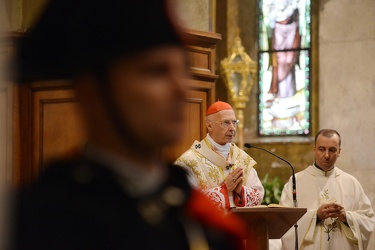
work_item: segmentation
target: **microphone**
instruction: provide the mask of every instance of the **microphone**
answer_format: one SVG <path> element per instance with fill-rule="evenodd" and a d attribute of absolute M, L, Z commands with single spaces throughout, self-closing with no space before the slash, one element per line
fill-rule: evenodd
<path fill-rule="evenodd" d="M 293 203 L 294 207 L 297 207 L 298 205 L 297 201 L 296 186 L 295 172 L 293 166 L 285 159 L 275 154 L 270 151 L 263 148 L 258 147 L 254 146 L 253 145 L 249 143 L 245 143 L 244 145 L 245 147 L 250 149 L 253 148 L 257 149 L 262 150 L 272 155 L 285 162 L 291 167 L 292 171 L 292 185 Z"/>
<path fill-rule="evenodd" d="M 272 155 L 285 162 L 291 167 L 292 171 L 292 188 L 293 200 L 293 204 L 295 208 L 298 206 L 297 201 L 296 189 L 296 185 L 295 172 L 293 166 L 285 159 L 275 154 L 270 151 L 263 148 L 258 147 L 254 146 L 249 143 L 245 143 L 244 145 L 245 147 L 250 149 L 253 148 L 257 149 L 262 150 Z M 294 226 L 295 230 L 295 250 L 298 250 L 298 226 L 296 222 Z"/>

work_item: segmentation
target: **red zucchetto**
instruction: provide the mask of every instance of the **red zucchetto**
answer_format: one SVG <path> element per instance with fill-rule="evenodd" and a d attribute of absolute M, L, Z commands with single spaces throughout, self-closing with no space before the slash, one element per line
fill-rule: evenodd
<path fill-rule="evenodd" d="M 206 114 L 207 116 L 218 112 L 224 110 L 233 110 L 233 109 L 230 104 L 220 101 L 216 101 L 218 102 L 213 103 L 208 109 Z"/>

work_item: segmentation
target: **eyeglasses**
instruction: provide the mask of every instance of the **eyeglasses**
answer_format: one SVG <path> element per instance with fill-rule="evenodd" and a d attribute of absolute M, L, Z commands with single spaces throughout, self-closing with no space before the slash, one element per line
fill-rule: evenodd
<path fill-rule="evenodd" d="M 237 127 L 238 123 L 239 125 L 239 120 L 225 120 L 220 122 L 218 121 L 210 121 L 213 122 L 220 124 L 220 125 L 222 128 L 226 128 L 230 126 L 232 123 L 233 127 Z"/>

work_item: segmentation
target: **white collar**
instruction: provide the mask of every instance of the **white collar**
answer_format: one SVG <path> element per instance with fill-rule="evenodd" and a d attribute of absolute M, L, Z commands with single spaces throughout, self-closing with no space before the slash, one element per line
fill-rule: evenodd
<path fill-rule="evenodd" d="M 334 174 L 336 168 L 334 165 L 330 170 L 326 171 L 322 170 L 319 166 L 319 169 L 315 163 L 313 165 L 313 171 L 317 174 L 315 175 L 326 176 L 332 176 L 330 175 Z"/>
<path fill-rule="evenodd" d="M 214 151 L 218 153 L 226 159 L 228 156 L 229 155 L 231 146 L 232 146 L 231 143 L 226 143 L 225 145 L 221 145 L 214 141 L 211 136 L 207 133 L 207 137 L 208 141 L 214 150 Z"/>

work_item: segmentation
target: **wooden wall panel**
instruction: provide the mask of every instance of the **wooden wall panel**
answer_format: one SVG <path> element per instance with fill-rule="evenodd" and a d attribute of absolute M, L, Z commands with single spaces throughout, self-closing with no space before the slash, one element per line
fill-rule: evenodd
<path fill-rule="evenodd" d="M 184 135 L 180 142 L 163 150 L 162 155 L 169 162 L 174 162 L 176 158 L 177 158 L 190 147 L 195 140 L 200 140 L 204 138 L 206 134 L 205 118 L 206 110 L 215 100 L 215 82 L 218 77 L 215 73 L 215 68 L 216 44 L 221 38 L 220 34 L 191 30 L 186 30 L 185 37 L 185 41 L 187 41 L 187 48 L 186 48 L 191 78 L 189 81 L 189 90 L 186 102 L 185 116 L 186 124 Z"/>
<path fill-rule="evenodd" d="M 13 170 L 13 182 L 17 185 L 29 183 L 43 170 L 50 161 L 68 157 L 81 150 L 86 142 L 87 136 L 80 115 L 79 107 L 71 84 L 66 81 L 48 81 L 44 82 L 34 82 L 22 85 L 16 95 L 14 106 L 14 117 L 20 117 L 19 127 L 14 135 L 15 140 Z M 215 52 L 216 44 L 220 38 L 220 34 L 187 30 L 186 34 L 188 58 L 191 76 L 188 80 L 189 89 L 185 107 L 186 121 L 186 128 L 181 141 L 177 144 L 167 149 L 163 150 L 162 155 L 167 161 L 173 161 L 192 145 L 195 140 L 200 140 L 206 135 L 205 120 L 205 113 L 209 105 L 215 100 L 215 82 L 217 78 L 215 74 Z"/>
<path fill-rule="evenodd" d="M 9 59 L 13 55 L 15 42 L 20 35 L 12 32 L 13 33 L 1 33 L 0 36 L 0 185 L 0 189 L 11 184 L 13 180 L 13 169 L 14 165 L 19 163 L 19 145 L 20 136 L 19 129 L 20 125 L 19 120 L 19 113 L 17 108 L 19 107 L 18 88 L 9 80 L 8 75 L 10 69 L 9 64 Z"/>
<path fill-rule="evenodd" d="M 77 101 L 74 96 L 74 92 L 70 89 L 65 89 L 61 90 L 43 90 L 33 91 L 32 96 L 33 105 L 32 126 L 33 141 L 32 145 L 33 151 L 33 160 L 34 172 L 38 172 L 52 160 L 60 156 L 66 157 L 80 151 L 85 143 L 87 138 L 80 113 L 78 108 Z"/>
<path fill-rule="evenodd" d="M 86 140 L 85 131 L 80 121 L 81 118 L 78 111 L 76 101 L 69 99 L 53 99 L 51 100 L 42 100 L 40 103 L 41 106 L 39 110 L 39 119 L 35 119 L 34 122 L 39 123 L 39 132 L 36 131 L 38 126 L 35 126 L 35 130 L 34 133 L 39 135 L 39 163 L 41 167 L 44 166 L 57 155 L 68 154 L 73 154 L 77 151 L 82 150 L 81 146 L 85 144 Z"/>
<path fill-rule="evenodd" d="M 2 187 L 5 182 L 6 184 L 7 168 L 7 148 L 9 141 L 8 143 L 9 138 L 7 138 L 8 126 L 7 127 L 8 116 L 7 118 L 8 111 L 7 113 L 8 105 L 7 100 L 9 95 L 7 87 L 5 86 L 0 85 L 0 166 L 4 166 L 0 168 L 0 188 Z"/>
<path fill-rule="evenodd" d="M 70 83 L 63 81 L 50 81 L 46 82 L 37 82 L 21 86 L 21 152 L 20 171 L 14 171 L 14 178 L 22 183 L 27 183 L 36 177 L 50 161 L 72 156 L 80 151 L 86 142 L 87 137 L 74 92 Z"/>
<path fill-rule="evenodd" d="M 200 48 L 196 46 L 191 46 L 188 48 L 187 55 L 189 63 L 190 64 L 192 69 L 200 71 L 202 71 L 202 73 L 211 73 L 211 65 L 212 53 L 211 49 L 201 48 Z"/>
<path fill-rule="evenodd" d="M 163 150 L 163 157 L 169 162 L 173 162 L 185 151 L 189 148 L 195 140 L 199 140 L 206 135 L 205 116 L 206 111 L 210 100 L 210 89 L 190 89 L 188 93 L 188 97 L 186 98 L 185 113 L 185 126 L 182 139 L 176 144 Z"/>

